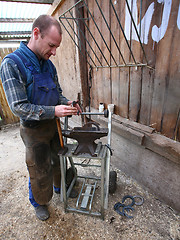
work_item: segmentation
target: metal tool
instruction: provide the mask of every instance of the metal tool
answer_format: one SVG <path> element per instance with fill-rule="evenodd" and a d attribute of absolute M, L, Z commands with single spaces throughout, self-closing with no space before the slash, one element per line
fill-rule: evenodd
<path fill-rule="evenodd" d="M 124 203 L 126 199 L 131 199 L 132 201 L 131 203 L 127 205 L 128 206 L 132 207 L 135 204 L 135 201 L 133 196 L 127 195 L 123 197 L 123 199 L 122 199 L 122 203 Z M 126 206 L 126 205 L 125 206 Z"/>
<path fill-rule="evenodd" d="M 122 216 L 126 216 L 128 218 L 132 218 L 134 217 L 129 215 L 125 212 L 134 211 L 134 208 L 132 206 L 136 205 L 139 206 L 143 204 L 144 200 L 142 196 L 137 195 L 135 196 L 127 195 L 123 197 L 122 202 L 123 203 L 117 202 L 114 206 L 114 210 L 119 214 Z M 124 203 L 126 199 L 131 199 L 132 201 L 131 203 L 127 205 Z M 136 198 L 142 199 L 141 200 L 140 202 L 136 202 L 135 199 Z M 120 211 L 120 208 L 122 208 L 122 211 Z"/>
<path fill-rule="evenodd" d="M 104 117 L 108 118 L 109 114 L 109 110 L 107 109 L 105 109 L 104 112 L 82 112 L 81 115 L 104 115 Z"/>
<path fill-rule="evenodd" d="M 63 130 L 62 133 L 63 136 L 66 137 L 74 139 L 78 141 L 78 145 L 76 149 L 74 150 L 73 154 L 76 155 L 85 153 L 89 153 L 92 156 L 97 156 L 96 149 L 98 145 L 94 141 L 108 135 L 108 129 L 106 128 L 100 128 L 98 124 L 94 122 L 88 122 L 88 123 L 83 126 L 84 127 L 76 127 L 71 130 Z M 92 127 L 92 125 L 95 125 L 95 127 Z"/>

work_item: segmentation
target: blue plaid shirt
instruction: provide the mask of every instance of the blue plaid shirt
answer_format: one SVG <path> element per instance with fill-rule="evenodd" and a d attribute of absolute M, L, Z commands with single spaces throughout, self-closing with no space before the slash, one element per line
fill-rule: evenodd
<path fill-rule="evenodd" d="M 24 121 L 29 120 L 36 120 L 41 121 L 39 120 L 53 119 L 55 116 L 55 107 L 53 106 L 47 106 L 35 105 L 30 103 L 27 98 L 26 87 L 26 83 L 21 74 L 16 64 L 12 59 L 8 58 L 7 58 L 2 61 L 0 72 L 1 74 L 1 79 L 8 103 L 12 112 L 22 120 Z M 34 53 L 27 47 L 25 43 L 21 42 L 20 47 L 20 48 L 27 53 L 25 54 L 30 56 L 28 57 L 40 67 L 40 63 L 38 59 Z M 62 94 L 62 91 L 60 87 L 58 82 L 58 78 L 56 77 L 59 94 L 60 103 L 63 104 L 67 104 L 68 100 L 69 99 L 65 98 Z"/>

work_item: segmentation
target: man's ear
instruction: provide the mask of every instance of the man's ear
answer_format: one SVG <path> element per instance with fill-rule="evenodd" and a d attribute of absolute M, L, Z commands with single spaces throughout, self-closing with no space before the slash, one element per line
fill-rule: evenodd
<path fill-rule="evenodd" d="M 37 27 L 33 29 L 33 35 L 35 40 L 37 40 L 40 34 L 40 32 L 39 27 L 38 29 Z"/>

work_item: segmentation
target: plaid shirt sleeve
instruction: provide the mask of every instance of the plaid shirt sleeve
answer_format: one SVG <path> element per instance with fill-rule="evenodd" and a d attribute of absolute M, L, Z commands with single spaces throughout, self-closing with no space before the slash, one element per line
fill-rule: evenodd
<path fill-rule="evenodd" d="M 53 119 L 55 115 L 55 107 L 53 106 L 44 106 L 36 105 L 32 104 L 28 101 L 26 92 L 25 83 L 23 80 L 22 76 L 17 66 L 12 59 L 11 59 L 5 58 L 7 59 L 4 59 L 1 65 L 0 74 L 1 72 L 1 78 L 6 97 L 11 110 L 14 114 L 20 118 L 25 121 L 28 120 L 38 120 Z"/>

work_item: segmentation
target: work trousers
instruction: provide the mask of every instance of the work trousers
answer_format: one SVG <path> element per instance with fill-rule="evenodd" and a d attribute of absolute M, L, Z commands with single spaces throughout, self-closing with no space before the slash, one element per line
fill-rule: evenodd
<path fill-rule="evenodd" d="M 60 167 L 60 163 L 58 153 L 60 149 L 60 145 L 55 118 L 54 120 L 49 120 L 41 121 L 38 126 L 32 128 L 24 127 L 21 123 L 20 129 L 20 133 L 23 141 L 26 147 L 26 162 L 29 173 L 31 189 L 34 199 L 39 205 L 44 205 L 48 203 L 51 199 L 53 194 L 53 186 L 59 188 L 61 183 Z"/>

